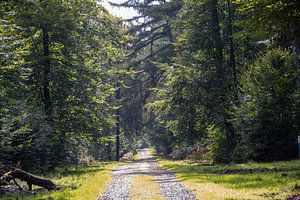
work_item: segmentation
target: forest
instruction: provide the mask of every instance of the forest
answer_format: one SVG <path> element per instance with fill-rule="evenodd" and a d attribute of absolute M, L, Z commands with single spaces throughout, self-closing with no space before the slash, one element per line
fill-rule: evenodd
<path fill-rule="evenodd" d="M 76 165 L 98 161 L 118 161 L 125 155 L 142 146 L 150 145 L 160 157 L 178 160 L 189 158 L 202 163 L 217 164 L 284 161 L 296 159 L 299 155 L 298 138 L 300 131 L 300 2 L 296 0 L 129 0 L 110 4 L 115 7 L 134 8 L 139 15 L 127 20 L 112 15 L 98 0 L 1 0 L 0 5 L 0 175 L 18 165 L 24 170 L 39 173 L 50 172 L 61 165 Z"/>

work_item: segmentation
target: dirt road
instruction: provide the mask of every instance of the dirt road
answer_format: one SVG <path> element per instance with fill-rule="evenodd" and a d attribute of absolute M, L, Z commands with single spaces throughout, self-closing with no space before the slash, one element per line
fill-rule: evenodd
<path fill-rule="evenodd" d="M 176 178 L 172 172 L 165 170 L 161 169 L 153 158 L 150 154 L 148 149 L 139 150 L 140 155 L 140 159 L 136 161 L 131 163 L 117 168 L 113 173 L 113 178 L 106 192 L 96 200 L 127 200 L 131 199 L 131 184 L 134 176 L 145 175 L 153 177 L 153 181 L 158 185 L 160 189 L 159 193 L 164 199 L 171 200 L 196 200 L 195 195 L 189 190 L 182 185 Z M 140 188 L 148 186 L 141 182 L 140 184 Z M 140 199 L 149 199 L 142 195 L 141 194 Z"/>

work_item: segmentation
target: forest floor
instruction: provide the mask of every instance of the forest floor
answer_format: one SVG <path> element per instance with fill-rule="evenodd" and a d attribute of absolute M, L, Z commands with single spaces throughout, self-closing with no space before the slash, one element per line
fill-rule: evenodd
<path fill-rule="evenodd" d="M 240 164 L 219 165 L 205 166 L 188 160 L 182 161 L 174 161 L 159 158 L 158 164 L 165 169 L 174 171 L 177 178 L 184 185 L 195 193 L 197 199 L 212 200 L 232 200 L 249 199 L 253 200 L 262 199 L 278 200 L 293 199 L 300 200 L 300 160 L 289 161 L 285 162 L 254 163 Z"/>
<path fill-rule="evenodd" d="M 132 161 L 98 163 L 91 166 L 69 166 L 58 168 L 53 172 L 44 176 L 53 180 L 62 189 L 55 191 L 40 191 L 35 195 L 20 195 L 2 196 L 0 199 L 7 200 L 38 200 L 42 199 L 53 200 L 90 200 L 94 199 L 101 200 L 160 200 L 164 199 L 181 200 L 199 199 L 210 200 L 273 199 L 283 200 L 289 197 L 300 197 L 300 160 L 285 162 L 256 163 L 220 165 L 205 166 L 192 161 L 176 161 L 153 157 L 148 150 L 139 150 L 139 157 Z M 289 198 L 289 200 L 293 200 L 298 198 Z"/>
<path fill-rule="evenodd" d="M 119 163 L 113 162 L 103 162 L 95 163 L 91 165 L 80 165 L 59 167 L 54 170 L 56 171 L 41 175 L 48 178 L 49 178 L 55 182 L 61 189 L 54 191 L 41 190 L 39 187 L 35 187 L 32 189 L 38 193 L 34 195 L 26 194 L 16 194 L 1 196 L 0 197 L 1 200 L 42 200 L 87 200 L 96 199 L 100 193 L 105 192 L 107 185 L 111 182 L 112 176 L 112 172 L 117 166 L 126 164 L 130 161 L 123 161 Z M 25 190 L 27 186 L 25 182 L 18 182 Z"/>
<path fill-rule="evenodd" d="M 50 178 L 62 189 L 55 191 L 40 191 L 35 195 L 22 195 L 18 194 L 3 196 L 0 199 L 7 200 L 47 200 L 91 200 L 95 199 L 102 200 L 159 200 L 165 199 L 174 200 L 196 200 L 195 195 L 178 181 L 175 176 L 171 171 L 165 170 L 158 166 L 157 162 L 150 153 L 149 149 L 139 150 L 139 158 L 132 161 L 126 161 L 96 164 L 92 166 L 71 166 L 59 168 L 52 174 L 47 174 L 44 176 Z M 33 188 L 36 191 L 40 188 Z"/>

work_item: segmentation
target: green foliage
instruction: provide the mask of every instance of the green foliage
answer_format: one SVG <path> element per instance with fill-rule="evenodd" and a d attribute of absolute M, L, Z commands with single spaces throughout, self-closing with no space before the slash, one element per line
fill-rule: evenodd
<path fill-rule="evenodd" d="M 217 43 L 220 38 L 212 33 L 215 32 L 213 23 L 217 21 L 214 10 L 211 7 L 211 1 L 184 1 L 183 6 L 178 14 L 178 18 L 173 24 L 176 35 L 175 51 L 176 55 L 172 59 L 172 63 L 163 65 L 164 77 L 164 85 L 160 85 L 156 92 L 157 97 L 156 102 L 148 104 L 154 106 L 158 121 L 170 131 L 174 138 L 172 143 L 173 147 L 180 145 L 182 147 L 186 145 L 191 146 L 205 143 L 208 132 L 208 125 L 213 124 L 224 133 L 229 134 L 230 125 L 226 123 L 228 117 L 227 110 L 229 110 L 230 100 L 232 99 L 230 86 L 231 70 L 225 71 L 225 61 L 219 53 Z M 221 72 L 225 74 L 220 76 Z"/>
<path fill-rule="evenodd" d="M 114 136 L 115 132 L 120 132 L 121 144 L 121 155 L 136 148 L 141 140 L 150 140 L 160 154 L 184 154 L 194 148 L 200 147 L 208 150 L 210 158 L 217 162 L 227 162 L 253 159 L 258 160 L 290 159 L 295 156 L 295 137 L 300 128 L 299 85 L 299 1 L 249 0 L 224 1 L 212 0 L 128 1 L 116 6 L 133 7 L 142 15 L 129 20 L 125 28 L 120 19 L 113 17 L 96 0 L 79 0 L 75 1 L 53 0 L 44 1 L 34 0 L 1 1 L 0 8 L 0 165 L 10 166 L 19 161 L 25 169 L 33 167 L 32 163 L 45 169 L 52 168 L 61 162 L 79 162 L 82 157 L 89 155 L 99 159 L 111 159 L 114 152 L 113 144 L 117 141 Z M 126 35 L 124 29 L 132 36 Z M 115 95 L 119 90 L 121 95 Z"/>
<path fill-rule="evenodd" d="M 213 160 L 215 162 L 225 162 L 229 160 L 226 156 L 224 150 L 226 147 L 226 146 L 225 142 L 227 141 L 226 134 L 219 129 L 220 128 L 213 126 L 215 125 L 209 125 L 207 128 L 207 138 L 206 140 L 208 152 L 207 155 L 206 155 L 209 160 Z"/>
<path fill-rule="evenodd" d="M 110 74 L 111 70 L 117 71 L 117 63 L 124 57 L 122 49 L 127 37 L 123 35 L 120 20 L 111 16 L 103 7 L 92 0 L 82 0 L 71 2 L 60 0 L 52 0 L 50 1 L 7 1 L 1 2 L 1 10 L 0 33 L 1 43 L 0 52 L 1 56 L 0 61 L 1 72 L 0 77 L 1 98 L 0 117 L 0 136 L 1 142 L 0 153 L 0 160 L 10 165 L 20 161 L 24 169 L 42 166 L 46 169 L 54 166 L 62 161 L 77 162 L 80 155 L 92 154 L 96 157 L 103 157 L 107 143 L 103 144 L 101 137 L 106 137 L 110 134 L 114 121 L 112 113 L 114 107 L 108 103 L 114 92 L 115 85 L 112 81 L 118 75 Z M 44 90 L 49 89 L 50 97 Z M 48 106 L 52 112 L 46 111 Z M 48 65 L 50 70 L 45 70 Z M 50 49 L 48 54 L 46 48 Z"/>
<path fill-rule="evenodd" d="M 299 27 L 300 23 L 300 13 L 299 11 L 300 5 L 299 1 L 295 0 L 271 0 L 267 1 L 263 0 L 256 0 L 252 1 L 246 0 L 237 0 L 235 1 L 239 8 L 239 10 L 243 15 L 247 15 L 247 19 L 245 20 L 249 27 L 247 29 L 252 32 L 256 33 L 263 32 L 265 36 L 266 41 L 273 40 L 273 44 L 275 44 L 285 48 L 289 48 L 299 56 L 299 48 L 300 40 L 299 35 L 300 31 Z"/>
<path fill-rule="evenodd" d="M 155 141 L 161 139 L 169 142 L 154 144 L 159 145 L 169 144 L 177 152 L 179 148 L 205 146 L 210 150 L 207 156 L 218 162 L 226 162 L 246 160 L 265 160 L 288 159 L 295 157 L 296 132 L 300 130 L 298 124 L 299 117 L 298 98 L 299 60 L 298 16 L 299 6 L 295 1 L 228 1 L 224 2 L 211 0 L 195 1 L 182 1 L 182 6 L 176 17 L 172 22 L 173 33 L 176 39 L 174 53 L 171 62 L 159 65 L 164 74 L 162 80 L 154 90 L 155 96 L 147 105 L 159 125 L 168 130 L 156 134 Z M 287 51 L 269 50 L 276 45 L 287 49 Z M 267 51 L 266 57 L 257 59 L 258 55 L 263 55 Z M 280 16 L 280 20 L 276 19 Z"/>
<path fill-rule="evenodd" d="M 282 159 L 286 159 L 294 157 L 296 152 L 295 150 L 296 146 L 295 143 L 297 136 L 297 129 L 298 123 L 296 118 L 299 104 L 297 99 L 295 99 L 299 90 L 299 86 L 297 84 L 297 80 L 299 76 L 299 70 L 291 54 L 287 52 L 275 49 L 270 51 L 264 56 L 258 59 L 244 74 L 242 80 L 242 92 L 241 102 L 236 111 L 236 115 L 235 124 L 237 131 L 240 135 L 240 143 L 237 150 L 244 159 L 267 160 Z"/>

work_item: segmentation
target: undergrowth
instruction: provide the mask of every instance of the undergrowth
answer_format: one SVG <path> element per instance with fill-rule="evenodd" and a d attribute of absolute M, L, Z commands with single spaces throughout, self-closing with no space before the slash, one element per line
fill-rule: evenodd
<path fill-rule="evenodd" d="M 101 162 L 89 166 L 85 166 L 79 165 L 58 167 L 52 172 L 42 175 L 54 181 L 60 189 L 55 191 L 46 191 L 38 192 L 38 194 L 32 195 L 10 195 L 2 196 L 1 199 L 6 200 L 40 200 L 44 199 L 51 200 L 85 200 L 96 199 L 101 193 L 105 192 L 106 187 L 110 183 L 112 175 L 112 170 L 115 166 L 120 165 L 126 162 Z M 33 187 L 34 190 L 38 189 L 38 187 Z"/>

